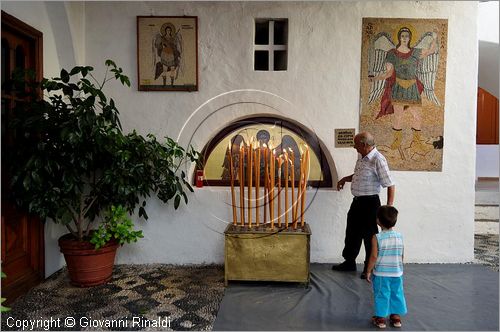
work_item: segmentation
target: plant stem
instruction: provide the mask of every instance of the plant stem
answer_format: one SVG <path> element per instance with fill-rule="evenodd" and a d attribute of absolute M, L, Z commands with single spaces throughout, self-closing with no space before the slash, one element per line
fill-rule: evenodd
<path fill-rule="evenodd" d="M 93 221 L 89 220 L 85 234 L 85 236 L 88 236 L 90 231 L 90 227 L 92 223 L 92 222 Z"/>
<path fill-rule="evenodd" d="M 95 201 L 96 201 L 97 197 L 94 197 L 91 201 L 86 207 L 83 211 L 82 218 L 83 219 Z"/>
<path fill-rule="evenodd" d="M 67 224 L 65 225 L 70 232 L 73 236 L 78 237 L 78 234 L 73 230 L 69 224 Z"/>
<path fill-rule="evenodd" d="M 74 222 L 78 229 L 79 220 L 78 219 L 78 215 L 74 208 L 68 203 L 65 201 L 63 201 L 63 205 L 64 204 L 72 214 Z"/>
<path fill-rule="evenodd" d="M 83 209 L 84 211 L 83 205 L 84 207 L 84 196 L 82 192 L 80 195 L 80 204 L 79 211 L 80 209 L 79 218 L 78 227 L 79 239 L 82 239 L 83 237 L 83 225 L 82 225 L 84 218 Z"/>

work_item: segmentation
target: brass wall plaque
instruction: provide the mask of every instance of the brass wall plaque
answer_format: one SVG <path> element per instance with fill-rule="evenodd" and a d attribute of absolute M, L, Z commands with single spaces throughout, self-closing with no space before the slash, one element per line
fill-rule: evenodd
<path fill-rule="evenodd" d="M 347 129 L 335 129 L 335 147 L 338 148 L 353 147 L 354 145 L 355 128 L 349 128 Z"/>

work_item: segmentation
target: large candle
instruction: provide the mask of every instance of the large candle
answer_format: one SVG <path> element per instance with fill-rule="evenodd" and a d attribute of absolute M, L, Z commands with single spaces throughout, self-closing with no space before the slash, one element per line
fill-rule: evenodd
<path fill-rule="evenodd" d="M 256 184 L 255 197 L 256 205 L 255 203 L 256 221 L 256 226 L 259 227 L 260 218 L 259 209 L 259 201 L 260 181 L 260 158 L 261 150 L 260 143 L 259 141 L 257 149 L 255 152 L 255 178 Z"/>
<path fill-rule="evenodd" d="M 274 205 L 272 207 L 270 203 L 272 199 L 272 196 L 270 192 L 271 184 L 271 179 L 273 176 L 273 184 L 274 182 L 274 168 L 272 172 L 271 169 L 271 160 L 273 157 L 273 146 L 269 142 L 268 149 L 269 158 L 268 163 L 268 188 L 267 186 L 268 193 L 267 197 L 269 202 L 268 207 L 269 211 L 268 211 L 271 221 L 271 210 Z M 273 215 L 274 217 L 274 212 Z"/>
<path fill-rule="evenodd" d="M 302 200 L 302 188 L 303 184 L 304 168 L 303 170 L 304 154 L 301 148 L 300 150 L 299 163 L 299 182 L 297 190 L 297 201 L 294 210 L 295 219 L 293 224 L 293 228 L 296 229 L 297 227 L 298 219 L 299 217 L 298 212 L 299 208 L 299 204 Z"/>
<path fill-rule="evenodd" d="M 232 159 L 232 147 L 231 140 L 228 145 L 228 158 L 229 162 L 230 178 L 231 196 L 231 200 L 233 219 L 233 225 L 237 225 L 237 215 L 235 201 L 234 180 L 233 160 Z"/>
<path fill-rule="evenodd" d="M 292 205 L 291 209 L 292 215 L 292 223 L 294 223 L 296 218 L 294 213 L 295 207 L 295 191 L 294 193 L 295 187 L 295 165 L 294 167 L 295 162 L 293 150 L 290 148 L 289 147 L 290 153 L 291 162 L 290 160 L 291 172 L 291 183 L 292 201 Z"/>
<path fill-rule="evenodd" d="M 247 184 L 248 188 L 248 227 L 251 228 L 252 226 L 252 219 L 251 215 L 252 207 L 251 209 L 252 191 L 252 154 L 253 156 L 252 149 L 252 141 L 249 142 L 248 151 L 248 156 L 247 160 L 248 164 L 247 166 L 248 176 L 247 178 L 248 180 Z"/>
<path fill-rule="evenodd" d="M 271 229 L 274 229 L 274 196 L 275 176 L 275 152 L 274 148 L 271 155 L 270 166 L 270 176 L 271 174 L 270 181 L 270 211 Z"/>
<path fill-rule="evenodd" d="M 267 196 L 268 190 L 268 148 L 266 144 L 265 143 L 263 144 L 264 150 L 264 202 L 263 206 L 264 210 L 264 224 L 268 223 L 267 222 L 267 206 L 268 194 Z"/>
<path fill-rule="evenodd" d="M 282 156 L 281 154 L 278 158 L 278 192 L 277 196 L 278 204 L 278 225 L 280 229 L 281 227 L 281 195 L 281 172 L 283 161 Z"/>
<path fill-rule="evenodd" d="M 244 154 L 245 156 L 243 143 L 242 141 L 240 145 L 239 164 L 239 173 L 240 195 L 240 226 L 244 226 L 245 221 L 244 206 L 244 182 L 243 175 L 244 173 L 243 168 Z"/>
<path fill-rule="evenodd" d="M 285 214 L 285 228 L 288 228 L 289 217 L 288 214 L 288 181 L 289 183 L 288 170 L 289 166 L 288 155 L 286 151 L 284 152 L 285 164 L 285 170 L 284 174 L 285 178 L 285 204 L 284 208 Z"/>
<path fill-rule="evenodd" d="M 305 158 L 304 165 L 304 181 L 302 193 L 301 210 L 301 228 L 305 227 L 304 226 L 304 213 L 306 198 L 306 190 L 309 172 L 310 163 L 309 156 L 309 148 L 306 144 Z"/>

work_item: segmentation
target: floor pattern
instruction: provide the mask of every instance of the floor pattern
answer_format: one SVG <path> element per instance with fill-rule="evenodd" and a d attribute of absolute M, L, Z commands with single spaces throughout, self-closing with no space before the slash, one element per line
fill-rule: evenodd
<path fill-rule="evenodd" d="M 485 265 L 496 271 L 499 271 L 499 234 L 475 234 L 474 250 L 475 262 L 479 264 Z"/>
<path fill-rule="evenodd" d="M 2 331 L 18 329 L 7 325 L 15 320 L 7 318 L 12 317 L 17 320 L 33 320 L 52 317 L 55 321 L 50 330 L 211 330 L 224 292 L 224 280 L 223 267 L 214 265 L 202 266 L 177 266 L 156 264 L 154 265 L 116 265 L 112 280 L 104 285 L 87 288 L 76 288 L 69 284 L 66 268 L 61 270 L 17 300 L 11 306 L 11 311 L 2 314 Z M 69 327 L 64 320 L 68 317 L 74 318 L 75 326 Z M 36 330 L 44 330 L 39 326 Z M 60 317 L 60 324 L 56 322 Z"/>

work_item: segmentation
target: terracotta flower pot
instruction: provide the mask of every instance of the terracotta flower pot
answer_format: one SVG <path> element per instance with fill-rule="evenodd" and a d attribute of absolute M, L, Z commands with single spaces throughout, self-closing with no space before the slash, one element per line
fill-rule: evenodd
<path fill-rule="evenodd" d="M 64 254 L 70 279 L 72 284 L 79 287 L 87 287 L 99 285 L 105 283 L 110 279 L 112 275 L 116 251 L 119 245 L 116 241 L 112 240 L 98 250 L 94 250 L 94 245 L 87 241 L 79 241 L 70 234 L 66 234 L 59 238 L 60 251 Z"/>

